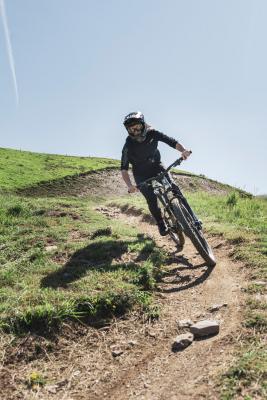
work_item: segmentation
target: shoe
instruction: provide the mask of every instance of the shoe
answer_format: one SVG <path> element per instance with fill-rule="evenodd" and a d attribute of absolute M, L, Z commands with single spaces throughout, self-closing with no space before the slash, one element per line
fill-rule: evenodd
<path fill-rule="evenodd" d="M 168 228 L 163 220 L 159 222 L 158 223 L 158 229 L 161 236 L 165 236 L 167 235 L 169 231 Z"/>

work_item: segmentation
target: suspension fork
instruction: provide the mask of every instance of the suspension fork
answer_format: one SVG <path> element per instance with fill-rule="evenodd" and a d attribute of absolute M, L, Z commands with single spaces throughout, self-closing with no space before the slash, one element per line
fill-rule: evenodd
<path fill-rule="evenodd" d="M 199 221 L 197 217 L 190 206 L 187 200 L 183 195 L 181 191 L 180 193 L 175 193 L 175 195 L 172 200 L 176 198 L 183 204 L 189 213 L 192 217 L 194 221 L 198 223 Z"/>
<path fill-rule="evenodd" d="M 156 195 L 163 207 L 165 212 L 167 212 L 171 218 L 176 222 L 174 223 L 178 223 L 180 229 L 181 227 L 174 214 L 172 210 L 171 203 L 172 199 L 168 199 L 170 198 L 167 196 L 168 191 L 164 191 L 164 193 L 155 193 Z M 171 188 L 169 191 L 171 192 Z"/>
<path fill-rule="evenodd" d="M 182 202 L 185 207 L 189 213 L 192 217 L 194 221 L 198 223 L 199 221 L 197 217 L 190 206 L 187 200 L 184 196 L 178 185 L 175 183 L 170 173 L 168 173 L 167 176 L 167 178 L 172 188 L 172 192 L 174 195 L 174 197 L 172 198 L 178 198 L 179 201 Z M 171 202 L 172 200 L 172 199 L 170 200 Z"/>

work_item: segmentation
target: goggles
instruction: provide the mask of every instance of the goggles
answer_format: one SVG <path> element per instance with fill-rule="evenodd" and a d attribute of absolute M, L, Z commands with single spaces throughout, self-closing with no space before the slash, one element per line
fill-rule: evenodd
<path fill-rule="evenodd" d="M 129 134 L 134 136 L 136 135 L 140 135 L 142 132 L 144 127 L 142 123 L 137 123 L 133 125 L 127 127 L 127 130 Z"/>

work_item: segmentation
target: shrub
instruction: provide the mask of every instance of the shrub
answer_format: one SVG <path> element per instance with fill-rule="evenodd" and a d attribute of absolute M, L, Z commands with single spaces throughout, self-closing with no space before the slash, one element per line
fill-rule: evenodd
<path fill-rule="evenodd" d="M 236 192 L 231 192 L 233 193 L 229 194 L 226 200 L 226 202 L 227 206 L 232 207 L 236 206 L 238 201 L 238 194 L 237 196 Z"/>

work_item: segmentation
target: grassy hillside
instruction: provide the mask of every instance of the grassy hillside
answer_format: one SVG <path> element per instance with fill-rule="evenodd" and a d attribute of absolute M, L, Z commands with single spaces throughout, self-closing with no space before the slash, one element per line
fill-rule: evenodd
<path fill-rule="evenodd" d="M 92 157 L 82 157 L 68 156 L 48 154 L 36 153 L 24 151 L 0 148 L 0 188 L 9 190 L 28 187 L 41 182 L 55 180 L 65 176 L 74 175 L 90 171 L 102 169 L 118 167 L 119 164 L 117 160 Z"/>

